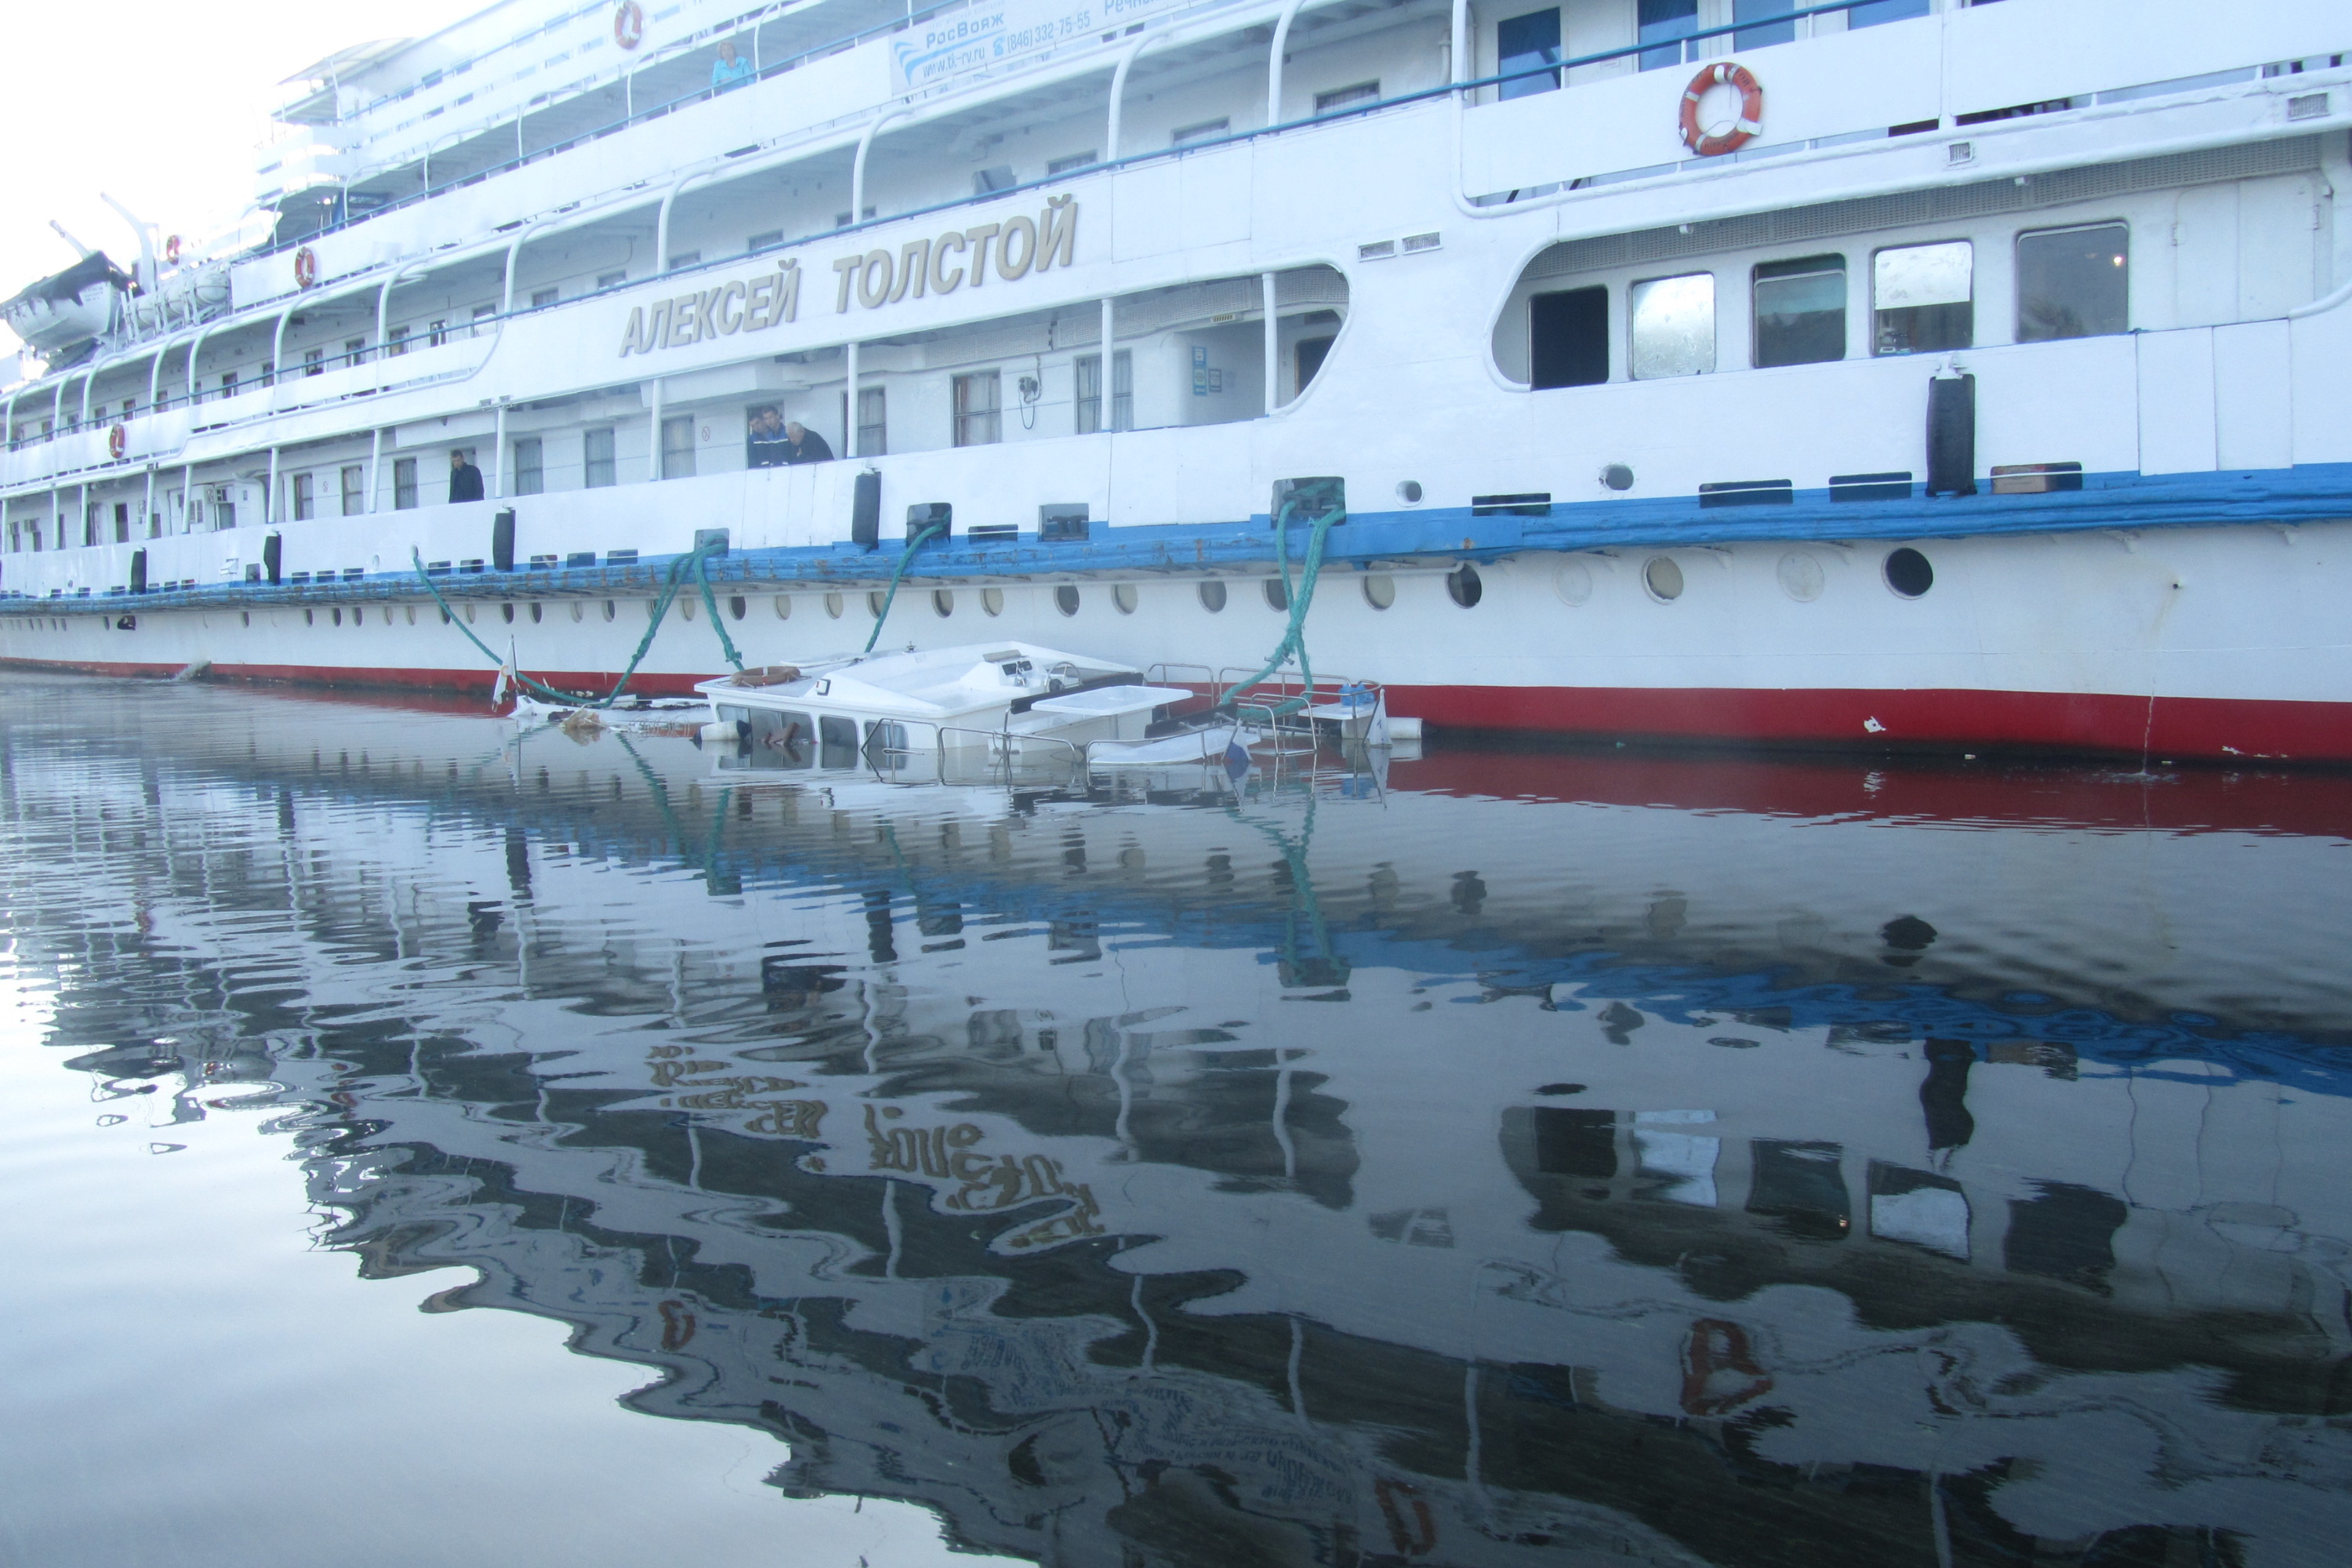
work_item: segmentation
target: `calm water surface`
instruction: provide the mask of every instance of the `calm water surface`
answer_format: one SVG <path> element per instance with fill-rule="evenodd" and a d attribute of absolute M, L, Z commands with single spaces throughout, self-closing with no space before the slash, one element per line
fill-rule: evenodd
<path fill-rule="evenodd" d="M 1101 789 L 898 787 L 854 773 L 741 772 L 673 738 L 527 736 L 487 716 L 228 690 L 0 676 L 0 1561 L 33 1564 L 917 1563 L 983 1556 L 1064 1564 L 2278 1565 L 2339 1563 L 2352 1529 L 2351 779 L 2315 775 L 1481 752 Z"/>

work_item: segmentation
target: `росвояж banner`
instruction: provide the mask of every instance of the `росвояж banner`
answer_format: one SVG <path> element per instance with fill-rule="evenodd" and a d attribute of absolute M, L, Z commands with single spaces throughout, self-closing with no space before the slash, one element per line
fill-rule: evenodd
<path fill-rule="evenodd" d="M 1119 31 L 1141 18 L 1198 4 L 1198 0 L 1003 0 L 938 16 L 909 28 L 891 43 L 892 92 L 910 91 L 1063 45 Z"/>

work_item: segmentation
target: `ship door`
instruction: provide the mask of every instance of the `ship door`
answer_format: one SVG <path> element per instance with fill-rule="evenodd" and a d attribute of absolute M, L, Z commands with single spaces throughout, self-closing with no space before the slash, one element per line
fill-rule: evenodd
<path fill-rule="evenodd" d="M 132 551 L 131 555 L 128 591 L 133 595 L 144 594 L 147 590 L 147 552 L 142 548 Z"/>
<path fill-rule="evenodd" d="M 280 533 L 273 531 L 265 535 L 262 547 L 264 575 L 270 585 L 278 585 L 280 579 L 282 544 Z"/>

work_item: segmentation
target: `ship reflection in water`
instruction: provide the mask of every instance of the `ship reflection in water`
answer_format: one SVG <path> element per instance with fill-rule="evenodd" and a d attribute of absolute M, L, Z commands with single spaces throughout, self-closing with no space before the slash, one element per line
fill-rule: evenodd
<path fill-rule="evenodd" d="M 572 1350 L 655 1371 L 635 1409 L 759 1428 L 779 1441 L 778 1492 L 918 1503 L 959 1548 L 1058 1563 L 2280 1564 L 2335 1562 L 2352 1526 L 2352 1062 L 2342 942 L 2352 925 L 2352 781 L 2330 775 L 1478 752 L 1118 797 L 730 773 L 680 740 L 512 733 L 488 719 L 218 690 L 13 679 L 5 692 L 8 914 L 17 982 L 56 988 L 46 1046 L 104 1097 L 153 1085 L 157 1121 L 263 1112 L 363 1279 L 448 1268 L 434 1306 L 499 1308 L 571 1324 Z"/>

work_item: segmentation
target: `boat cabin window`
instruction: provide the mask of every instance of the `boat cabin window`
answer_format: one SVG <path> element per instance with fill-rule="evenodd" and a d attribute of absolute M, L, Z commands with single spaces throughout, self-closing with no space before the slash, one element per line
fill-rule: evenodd
<path fill-rule="evenodd" d="M 826 769 L 854 768 L 857 763 L 858 740 L 856 722 L 849 718 L 827 715 L 819 719 L 820 765 Z"/>
<path fill-rule="evenodd" d="M 1755 268 L 1753 286 L 1754 321 L 1754 364 L 1759 368 L 1835 361 L 1844 359 L 1846 342 L 1846 264 L 1843 255 L 1824 255 L 1761 264 Z"/>
<path fill-rule="evenodd" d="M 1559 10 L 1552 8 L 1500 20 L 1496 31 L 1498 74 L 1514 78 L 1500 84 L 1498 97 L 1505 100 L 1554 90 L 1560 87 L 1560 72 L 1556 69 L 1546 71 L 1541 67 L 1556 66 L 1560 58 L 1561 33 Z M 1533 74 L 1513 76 L 1523 71 Z"/>
<path fill-rule="evenodd" d="M 1634 379 L 1658 378 L 1712 372 L 1716 366 L 1715 279 L 1711 273 L 1696 273 L 1636 282 L 1631 289 L 1630 327 L 1630 369 Z"/>
<path fill-rule="evenodd" d="M 509 491 L 510 495 L 524 496 L 544 493 L 543 439 L 538 437 L 518 437 L 513 443 L 513 477 Z"/>
<path fill-rule="evenodd" d="M 2113 223 L 2021 234 L 2017 241 L 2018 342 L 2026 342 L 2123 333 L 2128 330 L 2128 237 L 2126 225 Z"/>
<path fill-rule="evenodd" d="M 909 744 L 907 726 L 898 721 L 870 721 L 866 723 L 865 760 L 872 766 L 883 769 L 903 766 L 908 759 Z"/>
<path fill-rule="evenodd" d="M 1697 0 L 1639 0 L 1637 15 L 1640 44 L 1664 46 L 1644 49 L 1639 58 L 1642 71 L 1683 65 L 1689 46 L 1680 41 L 1698 29 Z"/>
<path fill-rule="evenodd" d="M 1528 323 L 1530 384 L 1536 389 L 1599 384 L 1610 379 L 1608 289 L 1603 285 L 1534 295 L 1528 300 Z"/>
<path fill-rule="evenodd" d="M 1881 249 L 1873 260 L 1874 353 L 1882 355 L 1948 351 L 1973 347 L 1972 245 L 1967 240 Z"/>
<path fill-rule="evenodd" d="M 996 369 L 956 375 L 952 382 L 954 446 L 961 447 L 995 444 L 1002 440 L 1000 404 L 1001 374 Z"/>
<path fill-rule="evenodd" d="M 1299 339 L 1295 345 L 1295 376 L 1297 388 L 1303 393 L 1319 372 L 1336 340 L 1332 335 Z"/>

